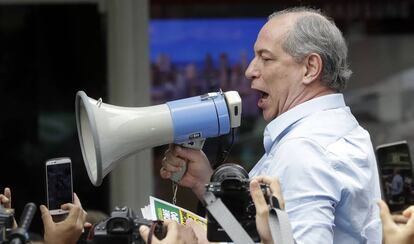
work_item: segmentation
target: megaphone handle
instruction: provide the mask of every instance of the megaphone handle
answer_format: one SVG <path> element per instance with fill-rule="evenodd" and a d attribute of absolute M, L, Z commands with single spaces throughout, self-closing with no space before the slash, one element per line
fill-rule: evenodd
<path fill-rule="evenodd" d="M 196 138 L 180 144 L 180 146 L 193 149 L 200 150 L 202 149 L 205 141 L 205 138 Z M 180 171 L 177 172 L 172 174 L 170 178 L 173 182 L 178 183 L 179 183 L 182 178 L 186 172 L 187 168 L 187 165 L 185 164 Z"/>
<path fill-rule="evenodd" d="M 173 182 L 178 183 L 179 183 L 186 172 L 187 168 L 187 167 L 186 163 L 181 169 L 181 170 L 172 174 L 170 178 Z"/>

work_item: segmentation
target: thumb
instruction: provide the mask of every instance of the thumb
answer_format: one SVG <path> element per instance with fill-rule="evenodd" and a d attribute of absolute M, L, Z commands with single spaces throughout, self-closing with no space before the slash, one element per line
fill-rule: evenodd
<path fill-rule="evenodd" d="M 185 223 L 185 225 L 191 228 L 195 231 L 199 231 L 198 230 L 199 227 L 203 228 L 198 224 L 193 220 L 194 219 L 188 218 Z"/>
<path fill-rule="evenodd" d="M 378 204 L 380 208 L 380 216 L 383 226 L 384 230 L 392 228 L 394 228 L 396 225 L 391 216 L 390 211 L 386 203 L 382 200 L 381 199 L 378 203 Z"/>
<path fill-rule="evenodd" d="M 139 232 L 142 238 L 145 242 L 146 243 L 148 239 L 149 231 L 150 233 L 150 228 L 148 226 L 142 225 L 141 225 L 139 229 Z"/>
<path fill-rule="evenodd" d="M 404 216 L 408 218 L 407 225 L 413 226 L 414 224 L 414 218 L 413 214 L 414 210 L 414 206 L 410 206 L 410 207 L 406 209 L 403 213 Z"/>
<path fill-rule="evenodd" d="M 192 229 L 199 240 L 204 239 L 205 239 L 206 235 L 206 230 L 203 228 L 204 227 L 193 220 L 189 218 L 188 218 L 184 224 Z"/>
<path fill-rule="evenodd" d="M 189 218 L 188 218 L 185 223 L 185 225 L 190 226 L 194 225 L 195 223 L 193 219 Z"/>
<path fill-rule="evenodd" d="M 54 224 L 54 223 L 50 214 L 48 210 L 44 205 L 40 205 L 41 217 L 43 222 L 44 228 L 45 230 L 51 228 Z"/>

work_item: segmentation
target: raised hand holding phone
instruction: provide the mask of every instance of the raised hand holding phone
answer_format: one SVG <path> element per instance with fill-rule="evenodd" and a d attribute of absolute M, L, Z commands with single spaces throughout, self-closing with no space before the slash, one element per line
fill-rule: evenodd
<path fill-rule="evenodd" d="M 382 189 L 383 199 L 389 207 L 392 212 L 400 212 L 409 206 L 414 204 L 414 189 L 413 178 L 414 180 L 412 161 L 411 161 L 409 145 L 405 140 L 381 145 L 379 145 L 376 149 Z"/>
<path fill-rule="evenodd" d="M 46 161 L 46 168 L 47 202 L 49 211 L 51 215 L 63 215 L 68 213 L 69 211 L 61 208 L 62 205 L 68 203 L 73 203 L 73 194 L 72 171 L 72 166 L 70 158 L 58 158 L 50 159 Z"/>

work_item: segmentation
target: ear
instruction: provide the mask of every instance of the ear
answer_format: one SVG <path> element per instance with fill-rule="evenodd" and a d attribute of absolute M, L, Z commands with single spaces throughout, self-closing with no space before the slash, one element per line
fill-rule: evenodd
<path fill-rule="evenodd" d="M 318 80 L 322 70 L 322 60 L 319 54 L 315 53 L 311 53 L 305 58 L 304 62 L 305 68 L 305 72 L 303 82 L 306 86 L 307 85 L 311 84 L 313 81 Z"/>

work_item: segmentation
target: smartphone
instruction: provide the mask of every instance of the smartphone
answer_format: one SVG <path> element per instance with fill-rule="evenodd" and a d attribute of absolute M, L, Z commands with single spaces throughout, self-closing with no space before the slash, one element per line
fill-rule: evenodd
<path fill-rule="evenodd" d="M 72 172 L 72 164 L 70 158 L 64 157 L 66 158 L 58 158 L 50 159 L 46 161 L 46 174 L 47 196 L 47 202 L 49 210 L 51 215 L 63 215 L 69 212 L 61 209 L 61 205 L 68 203 L 73 203 L 73 195 Z"/>
<path fill-rule="evenodd" d="M 414 198 L 413 169 L 409 146 L 406 140 L 380 145 L 376 148 L 377 157 L 383 198 L 392 212 L 398 212 L 403 210 L 414 203 Z"/>

